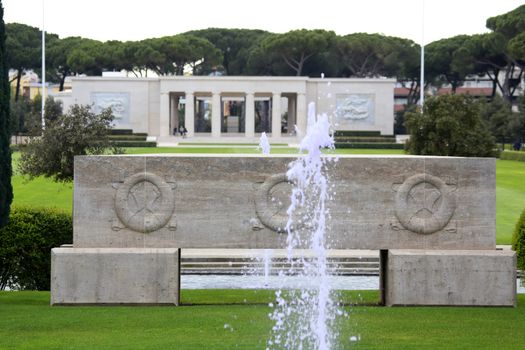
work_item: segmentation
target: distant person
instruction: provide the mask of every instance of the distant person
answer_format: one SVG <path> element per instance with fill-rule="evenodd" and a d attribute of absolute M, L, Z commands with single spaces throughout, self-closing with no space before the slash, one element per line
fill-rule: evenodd
<path fill-rule="evenodd" d="M 187 130 L 184 125 L 180 125 L 179 128 L 179 132 L 182 137 L 185 138 L 187 133 Z"/>
<path fill-rule="evenodd" d="M 516 141 L 513 145 L 513 149 L 516 151 L 520 151 L 521 147 L 522 146 L 521 141 Z"/>

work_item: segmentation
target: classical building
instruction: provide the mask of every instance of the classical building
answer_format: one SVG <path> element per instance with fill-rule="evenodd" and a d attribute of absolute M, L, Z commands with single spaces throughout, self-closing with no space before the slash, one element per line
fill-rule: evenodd
<path fill-rule="evenodd" d="M 306 130 L 308 122 L 308 105 L 314 101 L 317 115 L 325 113 L 331 116 L 335 130 L 357 130 L 378 131 L 384 135 L 393 135 L 393 96 L 395 80 L 389 79 L 327 79 L 300 77 L 237 77 L 177 76 L 154 78 L 89 77 L 72 78 L 72 91 L 60 94 L 57 98 L 63 101 L 65 109 L 72 104 L 92 104 L 97 111 L 110 106 L 115 116 L 115 128 L 131 129 L 135 132 L 146 133 L 161 145 L 176 142 L 180 138 L 179 127 L 184 126 L 187 140 L 210 140 L 222 142 L 255 142 L 262 132 L 266 132 L 272 142 L 295 142 L 300 134 Z"/>

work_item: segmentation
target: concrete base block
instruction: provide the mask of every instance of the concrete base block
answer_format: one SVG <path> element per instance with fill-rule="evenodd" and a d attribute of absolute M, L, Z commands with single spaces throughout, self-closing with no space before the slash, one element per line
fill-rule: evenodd
<path fill-rule="evenodd" d="M 483 250 L 474 250 L 470 251 L 462 250 L 453 251 L 449 250 L 390 250 L 388 253 L 385 302 L 386 306 L 407 305 L 447 305 L 470 306 L 516 306 L 516 260 L 515 253 L 511 251 Z"/>
<path fill-rule="evenodd" d="M 164 304 L 179 305 L 180 278 L 180 249 L 174 248 L 161 249 L 149 248 L 53 248 L 51 262 L 51 305 L 64 304 Z"/>

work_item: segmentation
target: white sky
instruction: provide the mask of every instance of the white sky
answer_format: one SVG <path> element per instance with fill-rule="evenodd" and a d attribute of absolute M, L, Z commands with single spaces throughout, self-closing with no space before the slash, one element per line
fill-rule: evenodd
<path fill-rule="evenodd" d="M 486 32 L 485 23 L 488 17 L 505 13 L 525 3 L 525 0 L 342 0 L 260 0 L 204 0 L 186 1 L 166 0 L 3 0 L 5 23 L 18 22 L 42 28 L 42 3 L 45 1 L 45 29 L 62 37 L 77 36 L 100 40 L 135 40 L 176 34 L 190 30 L 212 27 L 262 29 L 278 33 L 300 28 L 333 30 L 340 35 L 357 32 L 378 33 L 412 39 L 420 44 L 422 37 L 422 16 L 424 3 L 425 25 L 425 43 L 460 34 L 472 34 Z"/>

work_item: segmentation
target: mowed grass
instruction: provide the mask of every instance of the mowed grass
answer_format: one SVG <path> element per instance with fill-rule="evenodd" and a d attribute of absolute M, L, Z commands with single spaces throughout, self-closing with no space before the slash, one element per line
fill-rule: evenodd
<path fill-rule="evenodd" d="M 525 207 L 525 162 L 498 160 L 496 166 L 497 200 L 496 198 L 497 244 L 510 244 L 513 230 L 521 212 Z M 24 205 L 54 207 L 68 211 L 72 210 L 72 184 L 55 183 L 49 179 L 41 178 L 29 181 L 16 173 L 13 177 L 14 195 L 14 205 Z M 261 154 L 260 150 L 254 147 L 172 147 L 150 148 L 126 148 L 126 154 L 141 154 L 184 153 L 193 154 L 197 153 L 212 154 Z M 351 149 L 339 149 L 331 152 L 338 154 L 403 154 L 403 150 Z M 272 154 L 297 154 L 297 149 L 289 147 L 273 147 Z M 13 157 L 14 169 L 19 158 L 19 153 L 15 153 Z"/>
<path fill-rule="evenodd" d="M 0 292 L 0 349 L 265 349 L 273 323 L 267 315 L 273 310 L 267 304 L 274 301 L 274 295 L 272 291 L 204 290 L 182 290 L 182 307 L 128 307 L 88 306 L 50 307 L 48 292 Z M 403 308 L 390 308 L 374 306 L 343 306 L 350 316 L 340 318 L 338 326 L 340 333 L 339 340 L 333 349 L 522 349 L 525 342 L 525 295 L 518 295 L 518 308 L 409 307 Z M 347 300 L 361 300 L 357 292 L 347 292 L 342 296 Z M 358 292 L 367 300 L 377 298 L 377 292 Z M 360 340 L 354 343 L 350 340 L 352 336 L 359 336 Z"/>
<path fill-rule="evenodd" d="M 506 160 L 498 160 L 496 171 L 496 201 L 497 213 L 496 217 L 497 221 L 497 242 L 500 244 L 510 244 L 515 225 L 518 220 L 521 213 L 525 208 L 525 162 L 512 161 Z"/>

